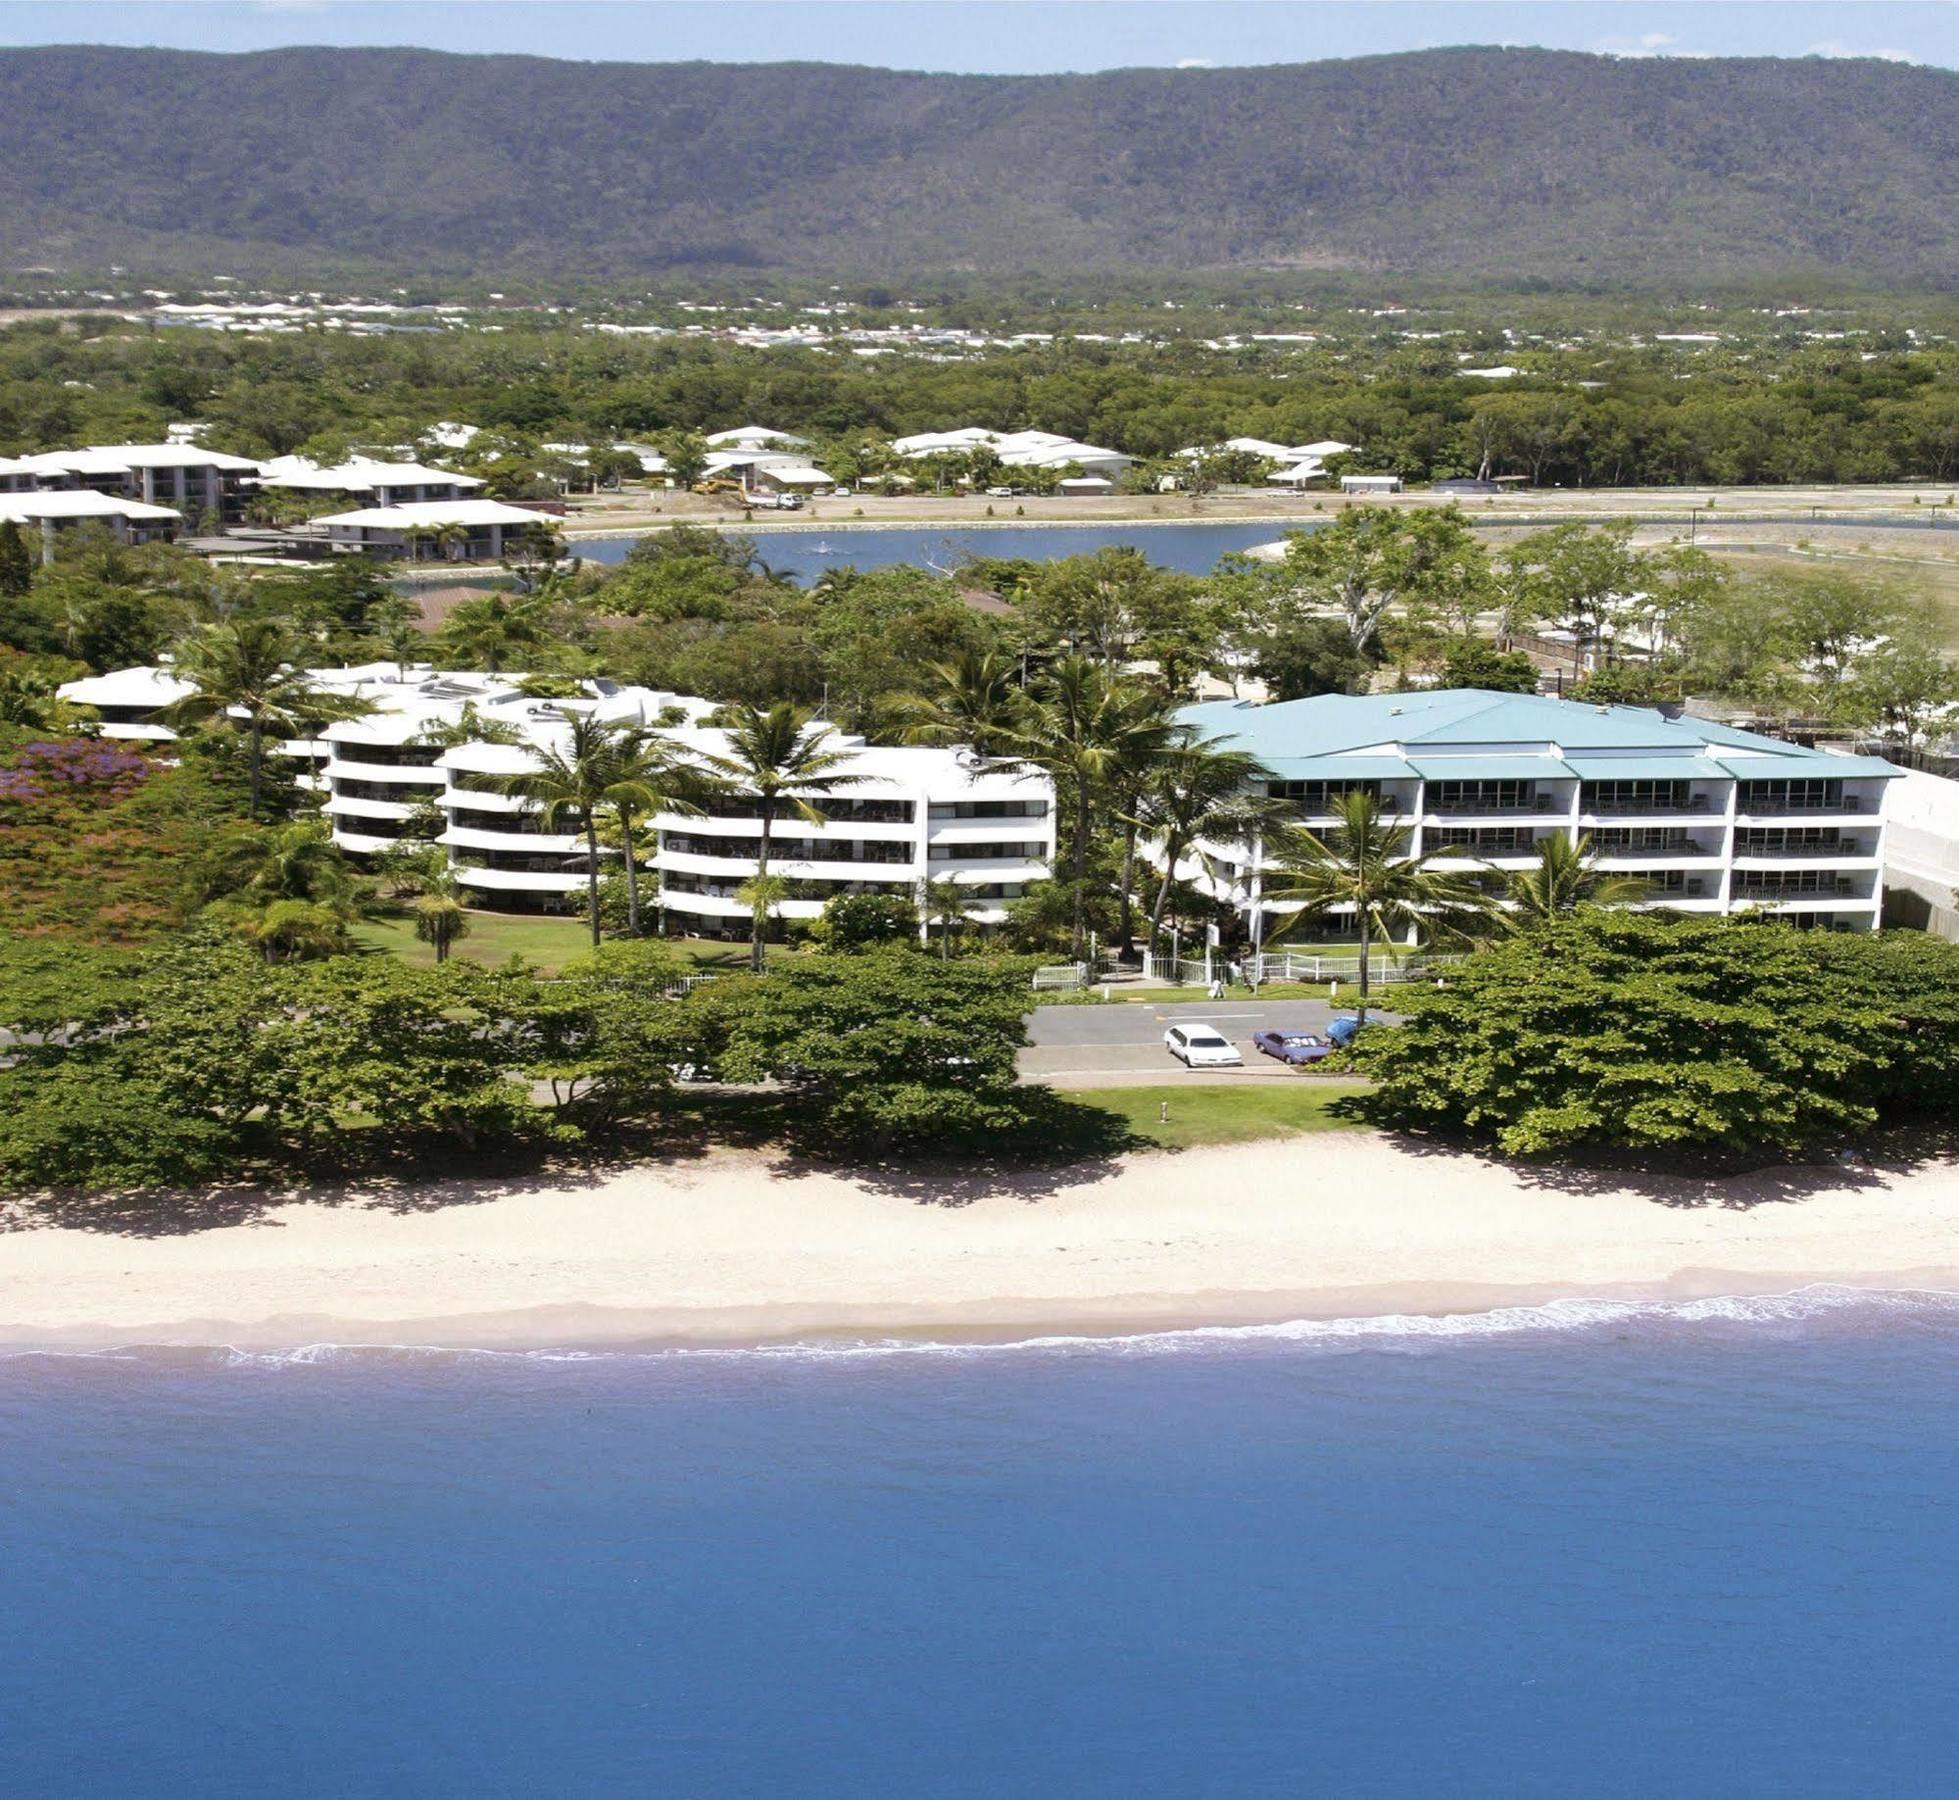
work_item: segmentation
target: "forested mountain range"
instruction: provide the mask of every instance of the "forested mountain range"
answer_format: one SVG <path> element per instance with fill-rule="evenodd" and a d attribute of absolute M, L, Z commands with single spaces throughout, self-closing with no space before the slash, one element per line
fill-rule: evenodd
<path fill-rule="evenodd" d="M 130 268 L 281 275 L 357 267 L 406 275 L 541 274 L 581 282 L 733 268 L 860 277 L 963 271 L 1345 270 L 1578 288 L 1805 278 L 1933 287 L 1959 276 L 1959 73 L 1866 60 L 1627 60 L 1539 50 L 1460 49 L 1269 68 L 1123 71 L 1080 76 L 979 78 L 828 65 L 593 64 L 396 49 L 296 49 L 232 56 L 102 47 L 0 49 L 0 270 Z"/>

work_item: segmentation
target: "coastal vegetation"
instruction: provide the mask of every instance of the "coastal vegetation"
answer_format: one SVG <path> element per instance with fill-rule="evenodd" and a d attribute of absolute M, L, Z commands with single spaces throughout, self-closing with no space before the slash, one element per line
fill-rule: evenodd
<path fill-rule="evenodd" d="M 1365 1034 L 1350 1060 L 1373 1084 L 1351 1109 L 1371 1123 L 1486 1142 L 1511 1155 L 1559 1158 L 1618 1151 L 1756 1152 L 1846 1143 L 1886 1123 L 1959 1118 L 1959 946 L 1913 933 L 1805 934 L 1761 918 L 1712 919 L 1583 907 L 1484 948 L 1452 967 L 1445 982 L 1397 994 L 1398 1026 Z"/>

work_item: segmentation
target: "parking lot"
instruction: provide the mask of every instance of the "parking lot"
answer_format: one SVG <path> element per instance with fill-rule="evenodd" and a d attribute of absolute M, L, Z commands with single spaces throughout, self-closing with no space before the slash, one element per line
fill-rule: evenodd
<path fill-rule="evenodd" d="M 1122 1085 L 1139 1081 L 1208 1081 L 1306 1077 L 1252 1048 L 1252 1033 L 1266 1028 L 1324 1033 L 1335 1012 L 1324 1000 L 1294 999 L 1266 1002 L 1242 994 L 1215 1001 L 1124 1002 L 1104 1005 L 1046 1006 L 1034 1010 L 1030 1024 L 1031 1045 L 1020 1053 L 1021 1073 L 1061 1086 Z M 1246 1062 L 1244 1068 L 1193 1072 L 1170 1056 L 1162 1037 L 1172 1023 L 1210 1023 L 1237 1045 Z"/>

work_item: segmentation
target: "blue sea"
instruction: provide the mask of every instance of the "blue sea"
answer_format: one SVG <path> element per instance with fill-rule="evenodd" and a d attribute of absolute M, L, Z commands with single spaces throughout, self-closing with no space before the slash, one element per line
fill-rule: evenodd
<path fill-rule="evenodd" d="M 757 1351 L 580 1355 L 317 1349 L 281 1357 L 180 1350 L 0 1362 L 0 1501 L 5 1510 L 0 1793 L 17 1796 L 1193 1796 L 1946 1795 L 1959 1765 L 1959 1296 L 1811 1292 L 1654 1307 L 1585 1302 L 1442 1320 L 1392 1319 L 989 1346 L 830 1345 Z"/>

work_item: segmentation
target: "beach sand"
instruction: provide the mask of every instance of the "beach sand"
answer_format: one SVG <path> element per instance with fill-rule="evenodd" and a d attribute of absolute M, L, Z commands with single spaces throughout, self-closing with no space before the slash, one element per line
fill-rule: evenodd
<path fill-rule="evenodd" d="M 1934 1161 L 1903 1170 L 1783 1169 L 1715 1184 L 1527 1170 L 1356 1133 L 1137 1157 L 1010 1179 L 864 1179 L 732 1153 L 581 1178 L 331 1194 L 234 1210 L 209 1226 L 153 1232 L 25 1223 L 0 1237 L 0 1344 L 76 1348 L 143 1342 L 273 1348 L 320 1342 L 496 1345 L 751 1342 L 827 1335 L 1021 1336 L 1049 1330 L 1117 1331 L 1294 1318 L 1476 1310 L 1564 1297 L 1671 1298 L 1786 1290 L 1816 1281 L 1894 1288 L 1959 1288 L 1959 1162 Z"/>

